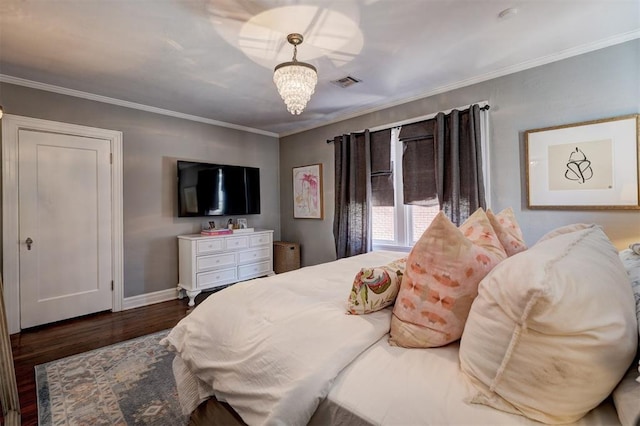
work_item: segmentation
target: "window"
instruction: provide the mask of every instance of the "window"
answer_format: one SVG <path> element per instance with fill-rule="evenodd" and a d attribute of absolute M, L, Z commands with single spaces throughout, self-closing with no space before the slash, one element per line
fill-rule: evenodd
<path fill-rule="evenodd" d="M 386 140 L 390 140 L 390 151 L 387 155 L 390 160 L 386 168 L 391 170 L 386 172 L 392 182 L 393 190 L 384 187 L 375 181 L 374 175 L 372 167 L 372 200 L 372 233 L 374 249 L 403 249 L 408 251 L 420 237 L 438 213 L 440 208 L 438 204 L 428 207 L 416 205 L 405 205 L 404 200 L 402 176 L 402 155 L 405 148 L 399 137 L 407 141 L 429 138 L 430 130 L 428 121 L 436 115 L 427 116 L 424 121 L 414 121 L 410 124 L 403 124 L 402 137 L 400 133 L 401 127 L 391 129 L 390 135 L 386 136 Z M 480 135 L 482 158 L 482 166 L 486 207 L 491 206 L 490 166 L 489 162 L 490 158 L 488 136 L 490 134 L 487 108 L 481 108 L 480 115 Z M 430 179 L 424 180 L 423 172 L 428 176 L 430 172 L 426 169 L 416 169 L 418 173 L 417 177 L 423 176 L 423 179 L 412 180 L 412 182 L 420 182 L 418 188 L 421 193 L 430 185 Z M 423 155 L 434 155 L 423 152 L 428 146 L 422 144 L 421 151 L 408 151 L 416 154 L 418 159 Z M 415 199 L 415 187 L 407 186 L 410 191 L 406 196 L 410 199 Z M 372 152 L 372 162 L 374 154 L 380 156 L 381 148 L 377 147 L 377 152 Z M 432 198 L 424 200 L 423 204 L 428 204 L 435 200 Z M 407 145 L 406 149 L 416 150 L 415 146 Z M 427 194 L 434 192 L 436 187 L 428 189 Z M 408 156 L 409 165 L 414 156 Z M 379 165 L 378 170 L 385 169 Z M 389 181 L 384 184 L 390 186 Z M 380 202 L 381 198 L 387 201 Z M 389 199 L 394 199 L 392 204 Z"/>
<path fill-rule="evenodd" d="M 403 205 L 402 162 L 402 144 L 398 137 L 400 128 L 394 128 L 391 132 L 391 148 L 390 153 L 394 195 L 394 206 L 372 206 L 372 226 L 373 244 L 375 249 L 392 249 L 404 248 L 408 251 L 427 228 L 439 210 L 439 206 L 428 207 L 407 205 Z"/>

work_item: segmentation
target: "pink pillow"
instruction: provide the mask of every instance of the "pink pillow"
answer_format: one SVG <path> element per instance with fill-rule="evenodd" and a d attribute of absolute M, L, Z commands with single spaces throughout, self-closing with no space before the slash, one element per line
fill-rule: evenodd
<path fill-rule="evenodd" d="M 503 210 L 499 213 L 495 214 L 489 209 L 486 213 L 488 218 L 508 256 L 511 256 L 527 249 L 521 229 L 517 223 L 513 209 L 510 207 Z"/>
<path fill-rule="evenodd" d="M 409 254 L 406 269 L 394 307 L 391 323 L 390 344 L 406 347 L 434 347 L 446 345 L 460 338 L 472 303 L 477 294 L 478 283 L 493 267 L 507 256 L 483 209 L 479 209 L 458 229 L 441 211 L 436 217 Z"/>

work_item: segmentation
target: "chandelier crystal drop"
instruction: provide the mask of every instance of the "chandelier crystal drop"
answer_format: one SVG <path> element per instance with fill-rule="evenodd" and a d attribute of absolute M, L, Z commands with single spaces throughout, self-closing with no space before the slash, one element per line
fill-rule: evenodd
<path fill-rule="evenodd" d="M 317 81 L 317 72 L 315 67 L 307 63 L 297 61 L 296 57 L 297 53 L 297 46 L 302 43 L 303 39 L 302 35 L 294 33 L 287 36 L 288 42 L 294 46 L 294 52 L 292 61 L 279 64 L 275 67 L 273 79 L 277 87 L 279 93 L 287 106 L 287 109 L 291 114 L 298 115 L 302 112 L 314 91 Z"/>

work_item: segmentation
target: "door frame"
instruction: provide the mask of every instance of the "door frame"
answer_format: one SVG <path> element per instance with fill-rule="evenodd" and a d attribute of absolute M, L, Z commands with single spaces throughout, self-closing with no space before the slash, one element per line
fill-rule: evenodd
<path fill-rule="evenodd" d="M 12 334 L 21 331 L 20 324 L 19 225 L 18 186 L 18 139 L 20 130 L 31 130 L 110 140 L 112 163 L 111 171 L 112 247 L 112 277 L 114 284 L 112 295 L 112 312 L 121 311 L 123 302 L 123 177 L 122 132 L 20 116 L 4 114 L 1 119 L 2 127 L 2 248 L 3 252 L 2 271 L 4 287 L 4 294 L 9 332 Z"/>

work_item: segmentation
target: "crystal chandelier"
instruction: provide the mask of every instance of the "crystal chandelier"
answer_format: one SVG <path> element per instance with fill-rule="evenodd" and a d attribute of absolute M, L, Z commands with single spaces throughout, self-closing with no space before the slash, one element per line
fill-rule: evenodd
<path fill-rule="evenodd" d="M 287 106 L 287 109 L 291 114 L 298 115 L 302 112 L 314 91 L 315 86 L 317 82 L 317 73 L 316 69 L 313 65 L 302 62 L 298 62 L 296 58 L 297 52 L 297 46 L 303 42 L 303 35 L 294 33 L 287 36 L 287 41 L 294 46 L 293 61 L 279 64 L 275 67 L 273 79 L 277 87 L 279 93 Z"/>

